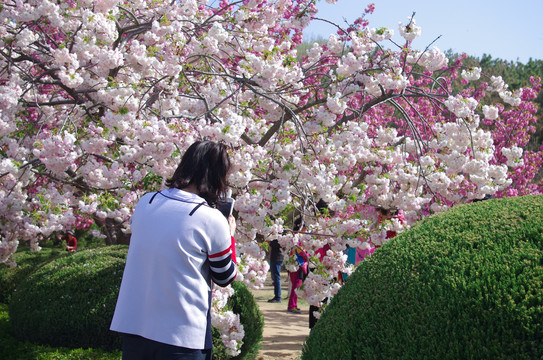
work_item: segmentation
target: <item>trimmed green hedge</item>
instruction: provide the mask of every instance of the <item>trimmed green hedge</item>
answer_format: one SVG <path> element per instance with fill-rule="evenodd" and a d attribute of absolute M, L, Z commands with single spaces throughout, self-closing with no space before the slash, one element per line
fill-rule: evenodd
<path fill-rule="evenodd" d="M 9 312 L 13 333 L 18 340 L 47 345 L 72 348 L 93 348 L 109 350 L 120 349 L 121 339 L 117 333 L 108 330 L 116 303 L 125 262 L 127 247 L 122 245 L 97 248 L 77 252 L 50 262 L 42 266 L 37 266 L 36 271 L 22 281 L 13 294 L 9 306 Z M 235 294 L 229 301 L 227 307 L 240 315 L 240 319 L 245 331 L 244 343 L 241 354 L 235 359 L 254 359 L 260 347 L 263 329 L 263 317 L 254 298 L 245 285 L 239 282 L 233 282 Z M 218 333 L 214 331 L 214 359 L 230 359 L 224 352 Z"/>
<path fill-rule="evenodd" d="M 54 260 L 39 268 L 20 284 L 12 295 L 9 305 L 9 313 L 14 335 L 20 340 L 55 346 L 113 349 L 119 349 L 121 345 L 120 336 L 108 330 L 115 306 L 124 267 L 127 246 L 111 246 L 81 251 Z"/>
<path fill-rule="evenodd" d="M 261 346 L 264 323 L 264 319 L 262 314 L 254 297 L 245 284 L 240 282 L 235 281 L 231 284 L 235 291 L 234 295 L 229 299 L 226 308 L 240 315 L 240 321 L 244 328 L 245 334 L 240 354 L 233 358 L 226 354 L 225 348 L 220 339 L 220 333 L 213 327 L 213 360 L 225 360 L 229 359 L 238 360 L 248 360 L 255 359 Z"/>
<path fill-rule="evenodd" d="M 0 303 L 4 303 L 7 304 L 12 293 L 18 284 L 27 277 L 39 267 L 51 261 L 70 253 L 57 248 L 44 248 L 38 252 L 32 252 L 28 247 L 24 248 L 20 247 L 14 255 L 14 259 L 18 266 L 11 268 L 4 264 L 0 264 Z"/>
<path fill-rule="evenodd" d="M 27 342 L 21 342 L 11 335 L 8 312 L 8 308 L 6 304 L 0 304 L 0 359 L 5 360 L 98 360 L 119 360 L 121 357 L 121 351 L 108 352 L 98 349 L 74 349 L 62 347 L 53 347 L 45 345 L 40 345 Z"/>
<path fill-rule="evenodd" d="M 240 355 L 234 358 L 237 360 L 244 360 L 255 359 L 261 347 L 261 341 L 263 337 L 264 320 L 263 315 L 253 295 L 245 284 L 237 281 L 232 283 L 235 292 L 228 302 L 229 303 L 228 307 L 235 313 L 240 315 L 240 321 L 244 328 L 245 335 L 244 337 Z"/>
<path fill-rule="evenodd" d="M 456 207 L 423 220 L 414 227 L 383 246 L 362 263 L 331 302 L 308 338 L 301 359 L 543 359 L 543 195 L 489 200 Z"/>

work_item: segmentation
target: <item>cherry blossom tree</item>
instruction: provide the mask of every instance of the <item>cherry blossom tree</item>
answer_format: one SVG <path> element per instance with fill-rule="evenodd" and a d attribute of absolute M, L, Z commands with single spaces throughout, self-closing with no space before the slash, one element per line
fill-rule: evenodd
<path fill-rule="evenodd" d="M 318 15 L 314 0 L 249 0 L 213 3 L 199 0 L 5 0 L 0 7 L 0 207 L 0 260 L 8 264 L 20 241 L 26 241 L 37 251 L 40 240 L 60 231 L 97 225 L 93 231 L 109 244 L 126 242 L 130 231 L 128 217 L 141 194 L 161 188 L 176 167 L 185 149 L 196 139 L 209 138 L 229 144 L 234 165 L 229 181 L 236 198 L 240 271 L 245 282 L 256 287 L 262 286 L 269 265 L 264 261 L 263 240 L 278 238 L 287 253 L 296 245 L 302 245 L 310 255 L 327 244 L 330 248 L 300 292 L 311 304 L 318 305 L 340 288 L 333 280 L 339 272 L 351 272 L 343 254 L 346 245 L 365 248 L 385 242 L 386 230 L 401 231 L 422 217 L 486 195 L 505 196 L 541 193 L 543 185 L 532 180 L 543 161 L 543 148 L 536 152 L 522 151 L 535 129 L 535 99 L 542 85 L 534 77 L 531 87 L 511 91 L 499 76 L 487 78 L 478 67 L 463 67 L 461 58 L 451 62 L 440 49 L 415 42 L 422 29 L 412 16 L 400 23 L 397 30 L 405 40 L 400 44 L 391 41 L 395 29 L 371 28 L 363 15 L 349 27 L 339 29 L 322 44 L 315 43 L 300 61 L 296 50 L 302 39 L 302 30 Z M 375 207 L 403 210 L 408 223 L 388 221 L 375 225 Z M 235 355 L 243 333 L 241 329 L 223 340 Z M 215 324 L 227 333 L 235 325 L 235 319 L 215 317 Z M 308 226 L 303 233 L 291 232 L 293 220 L 300 215 Z M 229 292 L 216 293 L 218 310 Z M 324 211 L 317 209 L 319 199 L 329 204 Z M 370 4 L 364 13 L 375 10 Z"/>

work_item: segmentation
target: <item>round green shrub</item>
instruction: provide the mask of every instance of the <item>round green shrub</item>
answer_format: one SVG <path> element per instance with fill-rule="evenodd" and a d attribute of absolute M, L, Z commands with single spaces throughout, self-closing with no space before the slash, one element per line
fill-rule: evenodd
<path fill-rule="evenodd" d="M 60 257 L 68 254 L 68 253 L 57 248 L 44 248 L 38 252 L 32 252 L 29 247 L 23 248 L 21 247 L 14 255 L 14 260 L 18 266 L 14 267 L 10 267 L 4 264 L 0 264 L 0 303 L 4 303 L 7 304 L 12 293 L 18 284 L 27 277 L 40 266 Z"/>
<path fill-rule="evenodd" d="M 543 359 L 543 196 L 526 196 L 491 200 L 459 206 L 425 219 L 409 230 L 383 246 L 361 264 L 330 303 L 304 345 L 301 359 Z"/>
<path fill-rule="evenodd" d="M 229 359 L 238 360 L 248 360 L 255 359 L 261 346 L 264 323 L 263 316 L 253 295 L 244 283 L 235 281 L 231 285 L 236 293 L 227 302 L 226 309 L 232 311 L 240 316 L 240 321 L 244 328 L 245 336 L 244 336 L 240 354 L 235 357 L 231 357 L 226 353 L 226 349 L 221 340 L 219 331 L 214 328 L 212 329 L 213 343 L 213 360 L 225 360 Z"/>
<path fill-rule="evenodd" d="M 16 288 L 9 305 L 9 314 L 14 335 L 20 340 L 55 346 L 75 348 L 99 348 L 112 350 L 121 348 L 121 338 L 119 334 L 109 331 L 121 281 L 128 247 L 120 245 L 84 250 L 50 262 L 39 268 Z M 245 336 L 241 354 L 235 359 L 253 359 L 258 352 L 263 330 L 263 317 L 253 296 L 243 283 L 233 282 L 235 292 L 227 304 L 228 309 L 240 315 L 240 319 L 245 331 Z M 214 330 L 214 359 L 230 359 L 220 341 L 218 332 Z"/>
<path fill-rule="evenodd" d="M 29 342 L 21 342 L 14 338 L 11 332 L 9 324 L 8 307 L 6 304 L 0 304 L 0 359 L 5 360 L 101 360 L 120 360 L 122 355 L 121 351 L 106 351 L 99 349 L 83 349 L 79 348 L 75 349 L 34 344 Z"/>
<path fill-rule="evenodd" d="M 264 320 L 263 315 L 253 295 L 244 283 L 236 281 L 232 283 L 235 293 L 229 300 L 228 307 L 235 313 L 240 315 L 240 321 L 244 328 L 245 335 L 243 340 L 243 344 L 241 348 L 241 353 L 233 359 L 240 360 L 244 360 L 255 359 L 261 346 L 261 341 L 263 336 Z"/>
<path fill-rule="evenodd" d="M 115 306 L 124 267 L 127 246 L 112 246 L 80 251 L 54 260 L 39 268 L 25 280 L 21 282 L 12 295 L 9 305 L 9 315 L 14 335 L 20 340 L 56 346 L 113 349 L 121 348 L 120 336 L 108 330 Z"/>

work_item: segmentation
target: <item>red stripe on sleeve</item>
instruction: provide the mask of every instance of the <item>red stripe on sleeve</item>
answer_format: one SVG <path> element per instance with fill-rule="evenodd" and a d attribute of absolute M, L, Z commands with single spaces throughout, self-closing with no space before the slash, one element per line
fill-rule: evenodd
<path fill-rule="evenodd" d="M 208 255 L 209 258 L 212 258 L 224 256 L 226 254 L 231 251 L 231 247 L 228 248 L 218 253 Z"/>
<path fill-rule="evenodd" d="M 235 261 L 233 262 L 237 264 L 236 250 L 236 246 L 234 237 L 232 235 L 231 237 L 231 242 L 232 260 Z"/>

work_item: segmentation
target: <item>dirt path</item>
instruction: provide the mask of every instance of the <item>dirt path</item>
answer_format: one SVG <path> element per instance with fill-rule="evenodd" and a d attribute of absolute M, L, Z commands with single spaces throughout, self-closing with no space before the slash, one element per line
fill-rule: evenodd
<path fill-rule="evenodd" d="M 269 274 L 264 287 L 262 290 L 251 290 L 264 316 L 264 324 L 263 339 L 261 343 L 261 349 L 256 360 L 273 360 L 277 359 L 288 360 L 294 360 L 300 358 L 304 341 L 309 334 L 308 321 L 308 310 L 309 306 L 303 300 L 299 299 L 298 306 L 301 310 L 301 314 L 295 314 L 287 313 L 287 308 L 289 288 L 290 284 L 286 281 L 287 277 L 286 272 L 281 275 L 282 281 L 282 295 L 283 299 L 281 303 L 268 303 L 267 300 L 273 297 L 273 286 Z"/>

